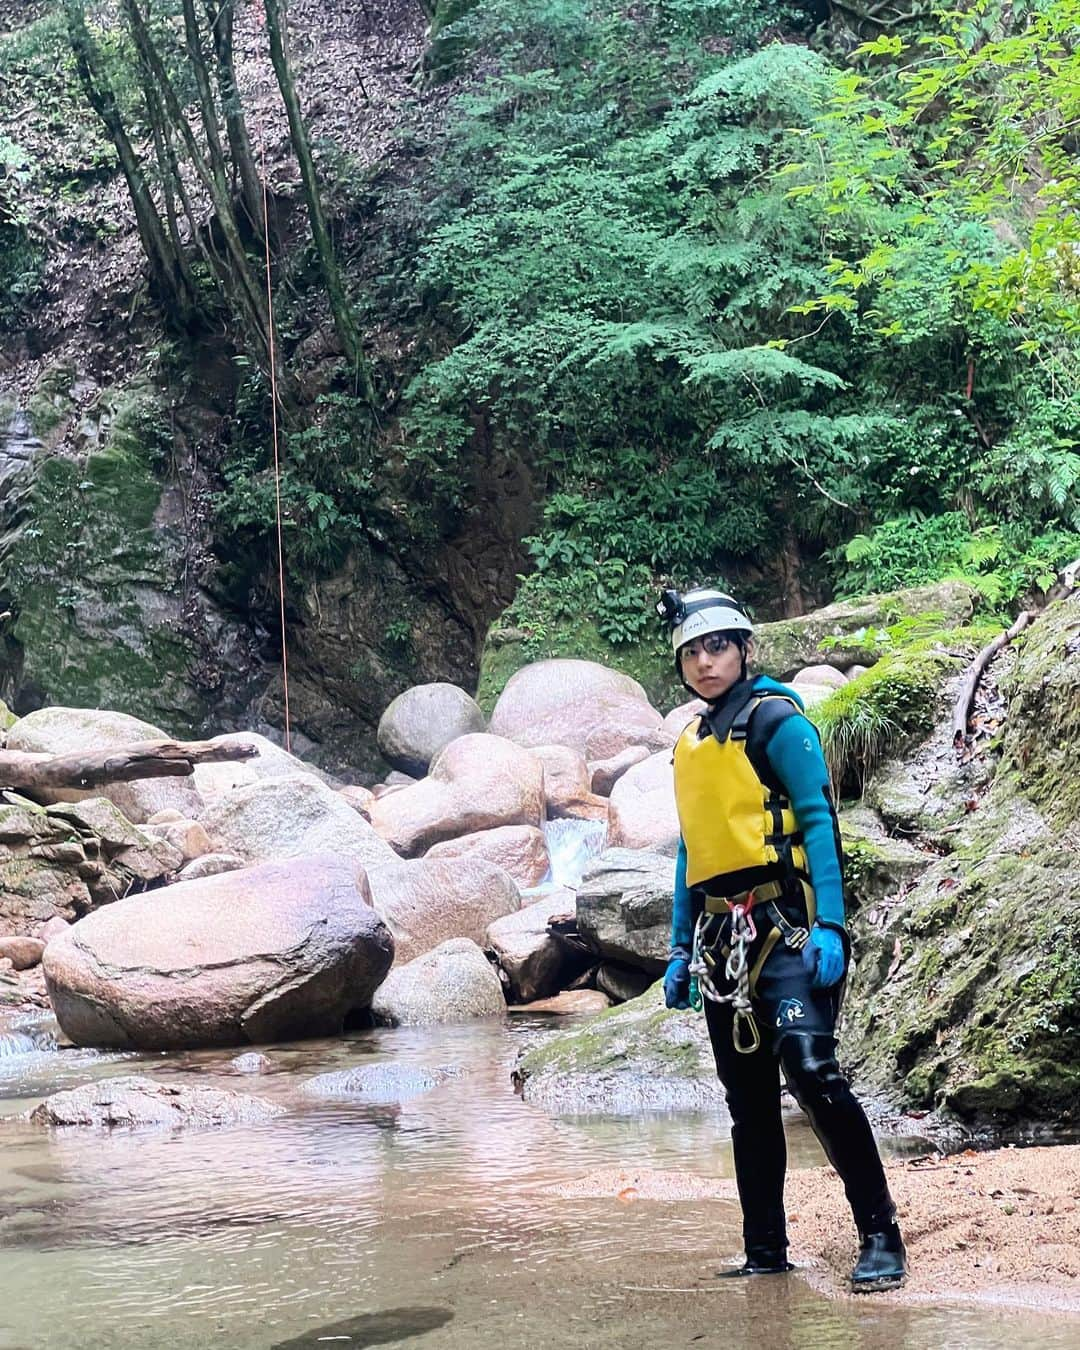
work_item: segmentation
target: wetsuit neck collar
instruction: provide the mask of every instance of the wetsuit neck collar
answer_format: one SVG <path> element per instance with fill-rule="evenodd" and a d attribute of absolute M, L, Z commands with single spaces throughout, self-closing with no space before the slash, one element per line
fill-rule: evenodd
<path fill-rule="evenodd" d="M 738 681 L 717 699 L 710 702 L 701 719 L 700 732 L 703 737 L 710 732 L 722 743 L 727 740 L 736 717 L 752 696 L 757 682 L 757 676 Z"/>

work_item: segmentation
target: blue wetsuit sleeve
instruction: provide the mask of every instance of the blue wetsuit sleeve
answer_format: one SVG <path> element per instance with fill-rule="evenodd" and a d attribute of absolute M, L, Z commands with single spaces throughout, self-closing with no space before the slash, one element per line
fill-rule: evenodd
<path fill-rule="evenodd" d="M 676 860 L 672 910 L 671 945 L 673 949 L 677 947 L 690 951 L 693 938 L 693 921 L 691 895 L 686 881 L 687 863 L 687 854 L 684 839 L 680 836 Z"/>
<path fill-rule="evenodd" d="M 811 880 L 815 891 L 818 919 L 843 928 L 845 919 L 840 838 L 830 790 L 828 773 L 816 731 L 803 715 L 794 715 L 781 722 L 767 744 L 766 752 L 770 765 L 786 789 L 800 829 L 803 833 Z"/>

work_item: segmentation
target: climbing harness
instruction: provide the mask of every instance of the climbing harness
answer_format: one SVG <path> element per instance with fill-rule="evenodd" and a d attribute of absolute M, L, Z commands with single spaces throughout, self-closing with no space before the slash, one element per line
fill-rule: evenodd
<path fill-rule="evenodd" d="M 724 978 L 734 986 L 731 994 L 721 994 L 712 977 L 717 962 L 703 939 L 703 931 L 713 916 L 703 912 L 695 928 L 690 974 L 697 980 L 699 992 L 712 1002 L 732 1004 L 734 1013 L 732 1032 L 734 1048 L 740 1054 L 751 1054 L 760 1047 L 760 1032 L 751 1007 L 751 974 L 749 964 L 749 950 L 758 933 L 751 911 L 755 899 L 751 891 L 743 903 L 731 906 L 731 934 L 730 947 L 724 968 Z"/>

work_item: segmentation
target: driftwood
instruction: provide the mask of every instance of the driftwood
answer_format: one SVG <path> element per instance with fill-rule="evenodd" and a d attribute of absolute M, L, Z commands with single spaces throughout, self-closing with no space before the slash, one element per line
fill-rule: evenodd
<path fill-rule="evenodd" d="M 90 788 L 110 782 L 156 777 L 190 776 L 198 763 L 246 760 L 258 754 L 256 746 L 243 743 L 148 741 L 101 751 L 83 752 L 59 756 L 15 751 L 0 751 L 0 787 L 27 791 Z"/>
<path fill-rule="evenodd" d="M 966 671 L 955 702 L 953 717 L 953 748 L 960 752 L 966 742 L 968 720 L 972 703 L 981 677 L 994 656 L 1028 626 L 1034 616 L 1030 611 L 1023 611 L 1011 627 L 1000 634 L 982 649 Z"/>

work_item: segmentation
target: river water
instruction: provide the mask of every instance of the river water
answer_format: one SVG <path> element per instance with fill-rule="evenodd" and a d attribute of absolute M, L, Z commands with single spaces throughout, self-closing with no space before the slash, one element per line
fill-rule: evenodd
<path fill-rule="evenodd" d="M 1032 1314 L 824 1299 L 801 1278 L 714 1283 L 710 1275 L 738 1254 L 738 1214 L 733 1201 L 686 1204 L 559 1199 L 549 1187 L 618 1164 L 686 1168 L 710 1176 L 730 1174 L 730 1146 L 710 1116 L 645 1116 L 623 1119 L 557 1119 L 522 1103 L 509 1088 L 509 1065 L 526 1039 L 545 1033 L 536 1019 L 417 1031 L 385 1029 L 268 1050 L 275 1069 L 254 1079 L 229 1072 L 227 1052 L 115 1056 L 51 1048 L 39 1029 L 23 1027 L 0 1041 L 0 1269 L 0 1350 L 150 1350 L 213 1346 L 236 1350 L 403 1345 L 442 1350 L 528 1346 L 663 1350 L 700 1345 L 781 1350 L 1050 1347 L 1080 1344 L 1077 1323 Z M 261 1126 L 177 1133 L 45 1131 L 15 1118 L 50 1092 L 100 1076 L 133 1072 L 248 1091 L 284 1104 L 288 1113 Z M 298 1084 L 318 1072 L 387 1060 L 424 1066 L 455 1065 L 463 1072 L 426 1094 L 388 1107 L 304 1097 Z M 789 1124 L 794 1167 L 822 1161 L 813 1138 L 795 1117 Z"/>

